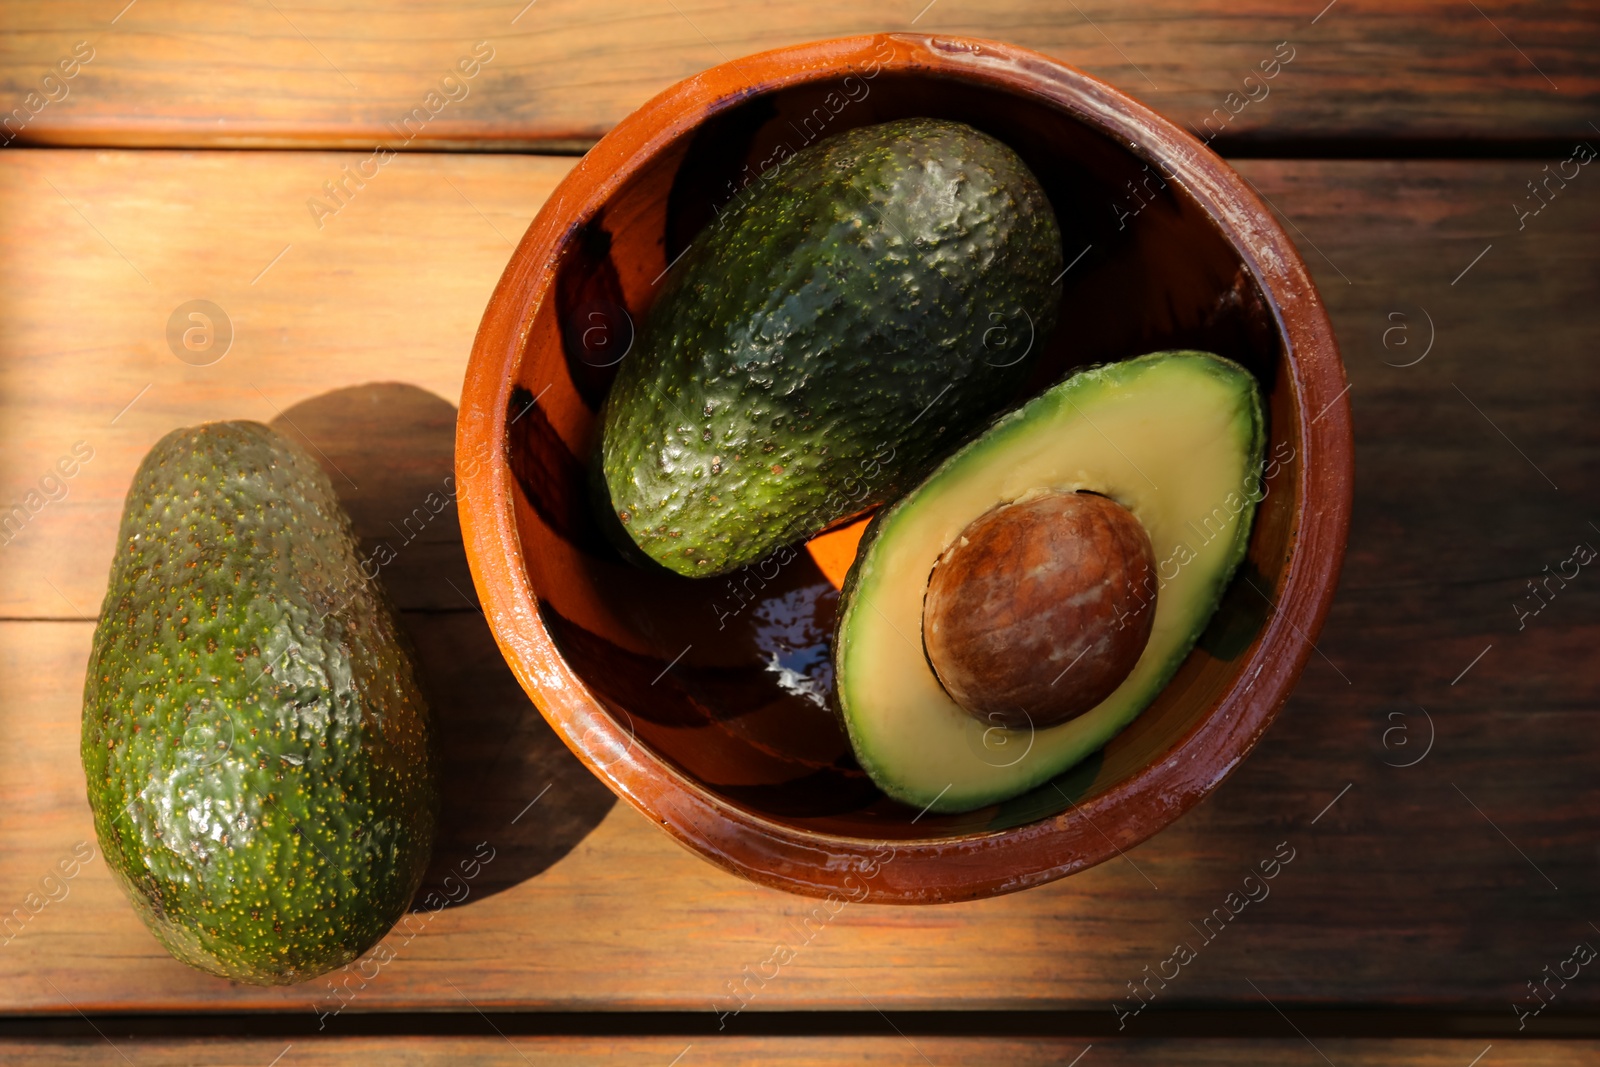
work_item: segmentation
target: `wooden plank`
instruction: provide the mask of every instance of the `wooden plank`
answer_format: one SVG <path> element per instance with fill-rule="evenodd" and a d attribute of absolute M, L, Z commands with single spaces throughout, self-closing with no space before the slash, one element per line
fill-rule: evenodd
<path fill-rule="evenodd" d="M 409 155 L 393 159 L 334 216 L 313 217 L 304 201 L 363 157 L 331 153 L 12 153 L 0 168 L 0 198 L 33 207 L 0 218 L 0 312 L 8 326 L 0 340 L 0 501 L 37 505 L 21 528 L 0 530 L 7 565 L 0 572 L 0 616 L 96 616 L 123 496 L 138 459 L 167 429 L 197 420 L 242 417 L 271 421 L 297 402 L 347 386 L 396 378 L 437 399 L 448 439 L 465 360 L 477 322 L 513 245 L 571 160 Z M 184 312 L 173 341 L 168 326 L 178 308 L 198 298 L 214 302 L 231 324 L 232 344 L 214 364 L 197 367 L 223 349 L 221 318 L 210 351 L 173 355 L 190 323 Z M 59 539 L 94 530 L 75 562 L 58 555 Z M 417 418 L 429 418 L 426 397 L 409 396 Z M 441 584 L 444 594 L 413 606 L 461 602 Z M 65 458 L 75 477 L 57 481 L 57 462 Z M 73 464 L 76 443 L 91 459 Z"/>
<path fill-rule="evenodd" d="M 628 0 L 515 0 L 465 6 L 374 3 L 355 5 L 214 4 L 199 0 L 143 0 L 124 9 L 114 0 L 0 3 L 0 102 L 16 116 L 7 131 L 25 144 L 373 146 L 407 139 L 393 128 L 422 106 L 411 146 L 514 147 L 586 144 L 659 90 L 716 63 L 791 43 L 867 32 L 908 31 L 988 37 L 1032 47 L 1097 74 L 1182 122 L 1200 127 L 1209 116 L 1227 143 L 1288 138 L 1444 137 L 1509 139 L 1592 136 L 1600 76 L 1591 58 L 1600 42 L 1600 27 L 1579 0 L 1537 5 L 1487 4 L 1446 17 L 1425 0 L 1320 3 L 1085 0 L 1083 4 L 946 0 L 863 4 L 832 0 L 797 6 L 696 0 L 658 5 Z M 461 60 L 474 77 L 443 82 Z M 80 40 L 91 59 L 79 69 L 71 59 Z"/>
<path fill-rule="evenodd" d="M 1003 1063 L 1024 1067 L 1059 1067 L 1076 1062 L 1092 1043 L 1078 1039 L 884 1037 L 705 1039 L 668 1038 L 543 1038 L 490 1036 L 472 1039 L 408 1038 L 363 1038 L 304 1040 L 129 1040 L 117 1038 L 18 1042 L 6 1048 L 8 1062 L 19 1064 L 104 1064 L 121 1050 L 142 1067 L 266 1067 L 277 1055 L 299 1067 L 371 1062 L 419 1067 L 463 1063 L 496 1067 L 584 1067 L 597 1063 L 651 1067 L 680 1062 L 686 1067 L 844 1063 L 911 1067 Z M 1321 1064 L 1318 1049 L 1341 1067 L 1464 1067 L 1490 1043 L 1471 1040 L 1317 1040 L 1314 1047 L 1296 1037 L 1284 1040 L 1171 1039 L 1138 1042 L 1097 1040 L 1083 1060 L 1085 1067 L 1145 1067 L 1180 1064 L 1190 1067 Z M 1483 1067 L 1567 1067 L 1594 1062 L 1600 1042 L 1545 1042 L 1497 1043 Z"/>
<path fill-rule="evenodd" d="M 1599 583 L 1575 578 L 1519 631 L 1512 605 L 1589 530 L 1600 462 L 1595 240 L 1600 208 L 1585 171 L 1519 230 L 1509 204 L 1539 163 L 1254 162 L 1240 168 L 1294 221 L 1344 342 L 1358 429 L 1358 505 L 1344 587 L 1298 692 L 1260 748 L 1206 804 L 1127 856 L 1047 888 L 932 910 L 850 905 L 818 930 L 799 925 L 815 903 L 748 885 L 691 856 L 603 791 L 558 746 L 511 681 L 478 614 L 464 603 L 458 535 L 443 515 L 390 571 L 445 728 L 449 793 L 458 799 L 436 877 L 477 840 L 498 850 L 462 905 L 416 919 L 393 936 L 394 962 L 340 979 L 273 991 L 230 986 L 170 961 L 140 925 L 96 857 L 0 948 L 0 1009 L 31 1012 L 276 1009 L 319 1015 L 338 1034 L 337 1010 L 665 1008 L 724 1013 L 782 1008 L 1067 1008 L 1111 1012 L 1185 941 L 1198 956 L 1156 992 L 1150 1007 L 1394 1003 L 1511 1012 L 1536 1006 L 1526 985 L 1586 940 L 1600 946 L 1592 862 L 1600 788 L 1595 779 Z M 408 510 L 447 469 L 449 410 L 480 306 L 514 238 L 564 164 L 511 157 L 407 157 L 319 231 L 297 212 L 300 193 L 342 160 L 321 154 L 27 152 L 0 160 L 0 197 L 35 208 L 0 217 L 0 499 L 14 499 L 78 439 L 93 440 L 96 455 L 0 554 L 4 614 L 0 637 L 0 917 L 56 893 L 43 879 L 92 834 L 76 752 L 81 679 L 98 602 L 124 487 L 141 454 L 168 427 L 219 416 L 274 418 L 324 447 L 369 535 Z M 193 368 L 166 351 L 165 320 L 181 299 L 212 297 L 240 324 L 235 349 L 213 367 Z M 1282 841 L 1295 854 L 1270 891 L 1210 940 L 1198 927 Z M 1600 984 L 1576 979 L 1557 991 L 1557 1009 L 1594 1009 Z M 797 952 L 774 976 L 766 963 L 780 944 Z M 251 285 L 285 243 L 291 250 Z"/>

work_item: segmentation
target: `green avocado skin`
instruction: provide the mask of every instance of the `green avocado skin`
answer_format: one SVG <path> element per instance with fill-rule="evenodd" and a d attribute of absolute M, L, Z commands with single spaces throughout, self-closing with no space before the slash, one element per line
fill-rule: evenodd
<path fill-rule="evenodd" d="M 404 913 L 429 862 L 438 811 L 430 719 L 406 645 L 380 587 L 362 572 L 355 535 L 322 468 L 301 448 L 257 422 L 222 422 L 173 431 L 147 454 L 128 492 L 113 566 L 86 676 L 81 752 L 97 836 L 109 865 L 145 923 L 175 958 L 216 975 L 252 984 L 290 984 L 346 964 L 375 944 Z"/>
<path fill-rule="evenodd" d="M 678 573 L 699 577 L 724 573 L 897 495 L 1012 398 L 1055 322 L 1062 258 L 1058 223 L 1041 185 L 1012 149 L 964 124 L 930 119 L 907 119 L 851 130 L 803 149 L 751 183 L 673 264 L 630 357 L 624 360 L 602 411 L 601 462 L 610 508 L 643 553 Z"/>

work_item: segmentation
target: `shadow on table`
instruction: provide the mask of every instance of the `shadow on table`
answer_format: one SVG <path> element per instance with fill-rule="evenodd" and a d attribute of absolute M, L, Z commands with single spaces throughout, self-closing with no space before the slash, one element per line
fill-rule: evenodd
<path fill-rule="evenodd" d="M 571 755 L 522 690 L 502 658 L 475 595 L 464 552 L 454 495 L 453 456 L 456 412 L 451 404 L 415 386 L 384 382 L 342 389 L 298 403 L 272 422 L 275 429 L 306 446 L 322 462 L 354 524 L 365 557 L 381 560 L 394 553 L 379 573 L 415 646 L 438 737 L 441 760 L 441 821 L 433 860 L 413 908 L 421 911 L 447 897 L 446 907 L 496 893 L 537 875 L 571 851 L 610 810 L 616 798 Z"/>

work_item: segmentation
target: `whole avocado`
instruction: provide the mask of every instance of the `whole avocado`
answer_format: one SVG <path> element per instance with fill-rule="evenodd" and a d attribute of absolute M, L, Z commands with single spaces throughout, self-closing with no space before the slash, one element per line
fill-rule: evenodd
<path fill-rule="evenodd" d="M 630 358 L 624 360 L 603 408 L 600 459 L 608 506 L 631 540 L 650 558 L 683 575 L 710 576 L 733 570 L 895 496 L 1013 397 L 1056 317 L 1062 256 L 1058 223 L 1040 183 L 1011 148 L 967 125 L 932 119 L 907 119 L 847 131 L 801 150 L 755 179 L 673 264 Z"/>
<path fill-rule="evenodd" d="M 378 941 L 406 910 L 429 862 L 438 811 L 430 719 L 409 653 L 384 594 L 358 559 L 358 543 L 325 473 L 307 453 L 263 424 L 225 421 L 171 432 L 146 455 L 128 492 L 113 566 L 86 676 L 81 751 L 98 838 L 109 866 L 146 924 L 175 958 L 216 975 L 252 984 L 289 984 L 349 963 Z"/>

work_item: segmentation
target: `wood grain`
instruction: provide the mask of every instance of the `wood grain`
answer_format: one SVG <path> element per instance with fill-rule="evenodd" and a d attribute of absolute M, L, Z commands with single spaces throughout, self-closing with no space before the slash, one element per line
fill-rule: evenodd
<path fill-rule="evenodd" d="M 264 1067 L 289 1048 L 285 1061 L 301 1067 L 371 1062 L 419 1067 L 463 1063 L 497 1067 L 568 1067 L 605 1063 L 637 1067 L 744 1065 L 862 1064 L 874 1067 L 1003 1063 L 1023 1067 L 1063 1067 L 1092 1044 L 1080 1039 L 966 1039 L 890 1036 L 879 1038 L 770 1038 L 691 1040 L 680 1038 L 363 1038 L 307 1040 L 110 1040 L 141 1067 Z M 1151 1067 L 1174 1064 L 1207 1067 L 1320 1063 L 1318 1049 L 1342 1067 L 1464 1067 L 1490 1043 L 1470 1040 L 1318 1040 L 1314 1047 L 1296 1037 L 1284 1040 L 1245 1041 L 1210 1039 L 1093 1042 L 1084 1067 Z M 1484 1067 L 1567 1067 L 1594 1062 L 1600 1042 L 1543 1042 L 1499 1043 Z M 106 1038 L 74 1041 L 32 1041 L 8 1046 L 8 1063 L 103 1064 L 116 1057 Z"/>
<path fill-rule="evenodd" d="M 420 154 L 393 159 L 333 217 L 313 218 L 304 201 L 360 157 L 329 153 L 13 152 L 0 167 L 0 199 L 31 208 L 0 215 L 0 444 L 0 502 L 26 502 L 29 490 L 41 493 L 22 527 L 1 530 L 0 615 L 97 616 L 123 494 L 140 456 L 169 428 L 199 420 L 242 417 L 270 421 L 300 401 L 347 386 L 399 378 L 453 407 L 477 320 L 513 246 L 552 186 L 570 167 L 569 160 Z M 194 298 L 214 301 L 233 324 L 232 347 L 212 366 L 194 366 L 175 357 L 168 341 L 169 317 Z M 72 479 L 40 486 L 79 440 L 94 453 Z M 409 606 L 460 605 L 460 598 L 441 583 L 430 598 Z"/>
<path fill-rule="evenodd" d="M 1085 0 L 1085 4 L 903 0 L 893 3 L 738 4 L 723 0 L 647 4 L 636 0 L 519 0 L 469 5 L 370 2 L 356 5 L 217 4 L 194 0 L 59 0 L 48 5 L 8 0 L 0 6 L 0 104 L 26 109 L 7 130 L 21 144 L 358 147 L 406 139 L 392 127 L 424 105 L 411 145 L 469 149 L 589 144 L 630 110 L 668 85 L 717 63 L 800 41 L 879 31 L 950 33 L 1004 40 L 1046 52 L 1106 79 L 1186 125 L 1212 121 L 1226 144 L 1292 138 L 1434 137 L 1511 139 L 1591 136 L 1600 78 L 1592 59 L 1600 28 L 1582 2 L 1450 9 L 1421 0 L 1320 3 Z M 483 40 L 494 57 L 463 85 L 440 83 Z M 83 40 L 94 56 L 71 81 L 42 82 Z M 1281 41 L 1292 60 L 1269 81 L 1244 81 L 1272 60 Z"/>
<path fill-rule="evenodd" d="M 1352 385 L 1359 451 L 1355 526 L 1341 594 L 1297 693 L 1252 757 L 1204 805 L 1125 857 L 1056 884 L 1000 899 L 932 909 L 849 906 L 818 928 L 801 925 L 816 903 L 744 884 L 686 853 L 625 805 L 612 803 L 559 747 L 507 673 L 462 580 L 450 514 L 407 547 L 388 574 L 447 732 L 456 809 L 450 841 L 498 850 L 465 899 L 391 934 L 399 958 L 336 994 L 325 980 L 282 991 L 235 987 L 172 962 L 155 943 L 94 858 L 66 882 L 65 898 L 43 905 L 0 944 L 0 1010 L 71 1015 L 75 1011 L 667 1008 L 727 1013 L 739 1006 L 729 987 L 745 982 L 750 1011 L 775 1008 L 1081 1008 L 1133 1007 L 1127 985 L 1156 970 L 1181 939 L 1199 949 L 1146 1010 L 1222 1003 L 1439 1005 L 1505 1013 L 1579 941 L 1600 945 L 1594 868 L 1600 583 L 1586 568 L 1519 631 L 1511 603 L 1579 541 L 1600 542 L 1599 202 L 1586 169 L 1522 229 L 1509 205 L 1538 163 L 1251 162 L 1240 168 L 1292 221 L 1342 338 Z M 0 553 L 0 918 L 62 892 L 43 881 L 78 842 L 93 841 L 76 749 L 83 671 L 122 496 L 142 452 L 169 427 L 224 416 L 281 420 L 351 478 L 342 488 L 367 537 L 408 512 L 429 480 L 443 475 L 450 410 L 480 309 L 509 247 L 565 163 L 513 157 L 408 157 L 396 163 L 320 231 L 301 212 L 300 193 L 353 157 L 319 153 L 21 152 L 0 159 L 0 198 L 31 209 L 0 215 L 0 501 L 20 499 L 76 440 L 93 441 L 65 499 L 44 507 Z M 211 367 L 180 363 L 165 347 L 166 317 L 181 300 L 206 296 L 230 310 L 236 347 Z M 1196 928 L 1280 842 L 1295 850 L 1267 897 L 1207 941 Z M 1593 1010 L 1600 985 L 1587 971 L 1559 991 L 1556 1008 Z M 798 950 L 774 977 L 765 965 L 778 944 Z M 253 286 L 250 282 L 286 243 L 292 246 Z M 1416 365 L 1431 317 L 1436 341 Z"/>

